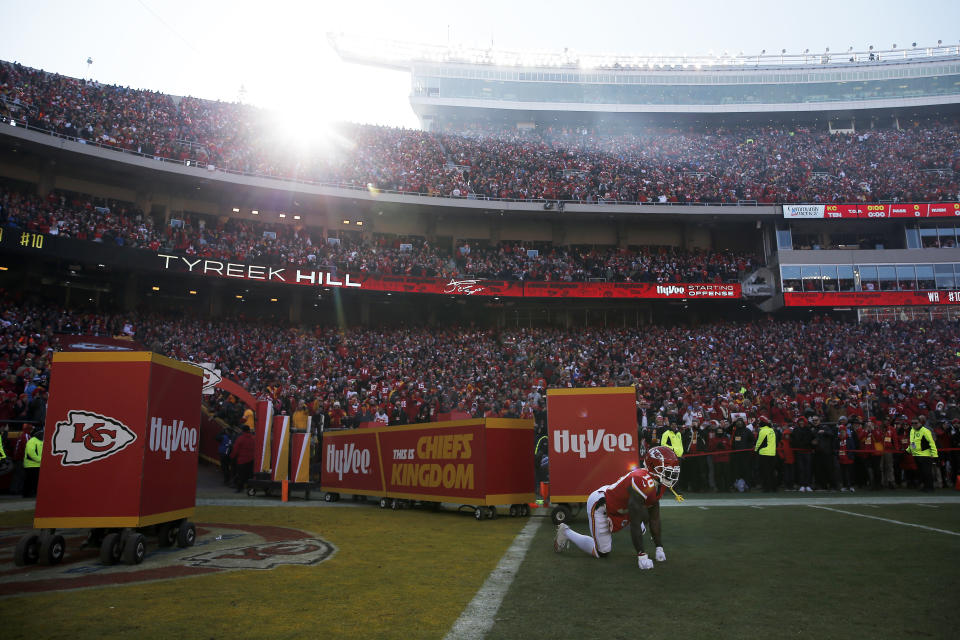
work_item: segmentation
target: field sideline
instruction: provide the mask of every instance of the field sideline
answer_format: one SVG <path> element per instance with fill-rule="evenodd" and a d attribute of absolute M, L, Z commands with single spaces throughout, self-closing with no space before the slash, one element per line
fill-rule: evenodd
<path fill-rule="evenodd" d="M 312 566 L 280 566 L 269 571 L 241 570 L 192 577 L 5 597 L 0 602 L 5 638 L 83 638 L 117 634 L 149 637 L 300 637 L 315 632 L 338 638 L 371 638 L 686 637 L 742 637 L 759 633 L 786 636 L 953 637 L 952 607 L 956 599 L 960 550 L 960 494 L 943 490 L 935 494 L 841 494 L 734 497 L 692 497 L 682 504 L 664 501 L 664 543 L 668 560 L 647 573 L 638 571 L 627 533 L 615 535 L 613 554 L 600 561 L 570 549 L 559 555 L 552 550 L 553 526 L 539 509 L 534 517 L 476 522 L 469 512 L 383 511 L 372 505 L 255 499 L 199 496 L 196 522 L 243 525 L 293 528 L 332 543 L 337 552 Z M 0 528 L 9 533 L 29 527 L 32 515 L 22 501 L 0 501 Z M 15 569 L 6 554 L 0 573 L 51 571 L 46 567 Z M 163 558 L 152 543 L 144 567 Z M 582 515 L 571 520 L 572 528 L 584 531 L 587 523 Z M 10 539 L 0 537 L 0 553 L 9 551 Z M 43 612 L 24 618 L 23 611 Z"/>

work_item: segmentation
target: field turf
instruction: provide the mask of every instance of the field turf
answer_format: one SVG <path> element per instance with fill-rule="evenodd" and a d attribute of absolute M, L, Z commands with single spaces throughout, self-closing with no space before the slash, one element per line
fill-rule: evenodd
<path fill-rule="evenodd" d="M 954 535 L 805 506 L 733 507 L 693 507 L 684 505 L 662 509 L 666 563 L 658 563 L 653 571 L 639 571 L 627 531 L 615 534 L 613 551 L 606 559 L 594 559 L 571 547 L 559 555 L 552 550 L 553 526 L 542 526 L 518 575 L 505 598 L 489 638 L 794 638 L 956 638 L 960 561 L 960 503 L 933 505 L 835 505 L 830 508 L 952 531 Z M 571 522 L 574 530 L 586 531 L 585 518 Z"/>
<path fill-rule="evenodd" d="M 640 572 L 626 531 L 615 535 L 612 555 L 599 561 L 571 548 L 559 555 L 552 550 L 553 526 L 542 515 L 532 542 L 492 622 L 487 638 L 739 638 L 778 637 L 857 638 L 956 638 L 955 608 L 960 580 L 960 501 L 943 504 L 836 504 L 828 511 L 797 502 L 786 506 L 721 506 L 721 501 L 692 501 L 663 507 L 666 560 L 651 571 Z M 372 506 L 318 506 L 295 507 L 199 506 L 195 521 L 274 525 L 308 530 L 337 546 L 337 555 L 316 566 L 286 566 L 268 571 L 239 571 L 157 582 L 0 598 L 3 638 L 306 638 L 444 638 L 528 520 L 504 517 L 479 523 L 470 515 L 453 512 L 385 511 Z M 31 512 L 0 513 L 0 526 L 29 526 Z M 584 517 L 572 519 L 573 529 L 586 530 Z M 918 529 L 875 517 L 930 527 Z"/>

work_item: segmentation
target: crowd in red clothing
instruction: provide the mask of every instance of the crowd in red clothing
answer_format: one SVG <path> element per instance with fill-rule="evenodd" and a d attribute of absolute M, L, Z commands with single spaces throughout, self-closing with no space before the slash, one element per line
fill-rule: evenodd
<path fill-rule="evenodd" d="M 175 226 L 160 224 L 128 202 L 96 201 L 88 196 L 54 192 L 44 199 L 30 194 L 29 189 L 0 188 L 0 224 L 60 236 L 176 254 L 257 264 L 309 266 L 342 272 L 439 277 L 478 277 L 508 280 L 557 281 L 583 281 L 595 279 L 617 282 L 729 282 L 763 263 L 757 256 L 741 252 L 665 247 L 561 247 L 546 243 L 503 242 L 494 244 L 462 240 L 452 252 L 418 237 L 344 234 L 334 242 L 325 240 L 323 230 L 305 226 L 264 223 L 235 218 L 184 215 Z"/>
<path fill-rule="evenodd" d="M 472 125 L 469 131 L 428 132 L 359 125 L 342 125 L 325 148 L 303 148 L 281 137 L 274 129 L 275 117 L 254 107 L 99 84 L 0 61 L 0 118 L 86 142 L 231 171 L 289 179 L 453 197 L 534 199 L 593 202 L 865 202 L 881 200 L 922 201 L 960 200 L 960 126 L 955 120 L 901 123 L 905 128 L 869 129 L 853 134 L 835 134 L 787 124 L 603 131 L 579 127 L 520 130 Z"/>
<path fill-rule="evenodd" d="M 55 334 L 132 335 L 148 349 L 179 359 L 216 363 L 223 373 L 260 397 L 273 399 L 279 412 L 305 411 L 331 428 L 376 420 L 390 424 L 430 421 L 450 412 L 492 417 L 531 417 L 543 424 L 548 387 L 636 386 L 639 427 L 646 446 L 653 444 L 666 424 L 681 424 L 688 449 L 711 450 L 710 434 L 735 450 L 752 448 L 753 426 L 767 419 L 782 433 L 781 443 L 805 450 L 829 440 L 831 456 L 855 459 L 911 420 L 927 422 L 948 450 L 960 435 L 960 330 L 953 322 L 856 324 L 817 318 L 807 321 L 718 322 L 695 327 L 594 328 L 570 330 L 550 328 L 502 329 L 450 326 L 397 329 L 300 327 L 263 322 L 141 314 L 82 313 L 20 301 L 6 294 L 0 320 L 0 419 L 42 419 Z M 862 430 L 856 444 L 847 444 L 841 430 L 847 424 Z M 813 429 L 809 438 L 798 441 L 791 432 Z M 828 425 L 833 432 L 817 437 L 819 425 Z"/>

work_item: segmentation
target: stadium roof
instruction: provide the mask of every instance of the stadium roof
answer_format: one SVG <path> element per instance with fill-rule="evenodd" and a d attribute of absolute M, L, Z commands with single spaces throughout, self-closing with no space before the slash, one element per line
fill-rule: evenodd
<path fill-rule="evenodd" d="M 439 63 L 547 69 L 594 69 L 617 70 L 663 69 L 684 70 L 797 67 L 812 66 L 850 67 L 888 62 L 918 62 L 960 57 L 960 45 L 946 45 L 918 46 L 914 42 L 908 47 L 875 50 L 872 45 L 866 50 L 831 51 L 828 47 L 824 52 L 789 52 L 785 51 L 750 53 L 725 51 L 703 55 L 674 54 L 645 54 L 637 55 L 580 53 L 565 48 L 562 52 L 532 51 L 527 52 L 415 43 L 339 33 L 328 33 L 328 38 L 335 51 L 346 61 L 407 71 L 416 63 Z"/>

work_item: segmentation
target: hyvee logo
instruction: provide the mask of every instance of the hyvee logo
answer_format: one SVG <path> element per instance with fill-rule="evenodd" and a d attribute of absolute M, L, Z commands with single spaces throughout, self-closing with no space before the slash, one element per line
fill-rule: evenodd
<path fill-rule="evenodd" d="M 67 416 L 67 420 L 56 424 L 52 442 L 54 455 L 62 455 L 62 465 L 82 465 L 106 458 L 122 450 L 137 439 L 137 435 L 127 426 L 115 419 L 92 412 L 80 410 L 70 410 Z"/>
<path fill-rule="evenodd" d="M 196 428 L 184 427 L 184 420 L 173 420 L 170 425 L 163 424 L 162 418 L 152 417 L 151 421 L 149 447 L 151 451 L 164 451 L 166 461 L 170 459 L 172 453 L 181 452 L 197 452 L 198 431 Z"/>
<path fill-rule="evenodd" d="M 668 286 L 659 285 L 655 288 L 657 293 L 663 295 L 684 295 L 686 290 L 685 287 L 679 286 L 668 285 Z"/>
<path fill-rule="evenodd" d="M 355 444 L 349 442 L 342 449 L 333 444 L 327 445 L 326 460 L 326 468 L 338 474 L 338 479 L 342 480 L 344 473 L 358 473 L 366 475 L 370 472 L 371 453 L 369 449 L 357 449 Z"/>
<path fill-rule="evenodd" d="M 607 452 L 613 452 L 617 451 L 630 452 L 634 447 L 634 440 L 632 435 L 628 433 L 619 434 L 607 433 L 602 428 L 598 430 L 589 429 L 584 433 L 572 434 L 566 429 L 559 429 L 553 432 L 553 450 L 558 453 L 574 452 L 581 458 L 585 458 L 588 453 L 594 453 L 602 449 Z"/>

